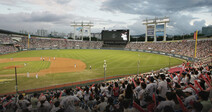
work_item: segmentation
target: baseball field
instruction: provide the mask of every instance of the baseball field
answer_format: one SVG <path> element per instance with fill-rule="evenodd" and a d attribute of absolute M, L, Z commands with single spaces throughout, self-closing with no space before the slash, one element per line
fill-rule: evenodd
<path fill-rule="evenodd" d="M 55 85 L 86 80 L 100 78 L 104 78 L 104 72 L 103 65 L 105 59 L 107 64 L 106 73 L 106 77 L 111 76 L 124 75 L 137 74 L 137 72 L 142 73 L 167 67 L 170 65 L 173 66 L 181 64 L 183 60 L 166 56 L 154 54 L 138 52 L 117 50 L 92 50 L 75 49 L 71 50 L 46 50 L 30 51 L 26 51 L 10 54 L 4 55 L 0 55 L 0 93 L 15 92 L 15 68 L 16 66 L 18 77 L 17 75 L 18 83 L 18 90 L 25 90 L 34 88 L 38 88 Z"/>

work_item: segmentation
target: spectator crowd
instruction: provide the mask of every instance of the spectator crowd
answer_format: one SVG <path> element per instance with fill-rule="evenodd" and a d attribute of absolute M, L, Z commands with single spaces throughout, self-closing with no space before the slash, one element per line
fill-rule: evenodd
<path fill-rule="evenodd" d="M 189 40 L 185 41 L 171 42 L 163 42 L 149 43 L 151 42 L 145 43 L 139 43 L 131 42 L 127 44 L 125 48 L 130 49 L 138 49 L 149 50 L 158 51 L 176 54 L 192 57 L 194 57 L 195 41 Z M 58 48 L 62 49 L 67 48 L 85 48 L 83 49 L 91 48 L 95 48 L 99 49 L 103 46 L 103 42 L 101 41 L 78 41 L 66 39 L 47 38 L 31 37 L 29 40 L 29 48 Z M 3 54 L 17 51 L 18 49 L 15 48 L 15 45 L 20 47 L 20 49 L 27 49 L 28 47 L 28 38 L 26 37 L 21 37 L 21 41 L 17 42 L 13 42 L 11 37 L 7 35 L 1 34 L 0 35 L 0 53 Z M 197 45 L 197 58 L 203 58 L 207 57 L 211 54 L 212 50 L 212 42 L 211 38 L 206 40 L 198 40 Z"/>
<path fill-rule="evenodd" d="M 65 39 L 61 39 L 47 38 L 41 38 L 34 37 L 30 38 L 29 42 L 30 46 L 29 47 L 32 48 L 71 48 L 75 47 L 86 48 L 101 48 L 103 44 L 103 42 L 99 41 L 77 41 Z M 21 47 L 25 49 L 28 48 L 28 43 L 28 38 L 24 38 L 23 36 L 22 40 L 21 44 L 20 42 Z"/>
<path fill-rule="evenodd" d="M 90 48 L 94 48 L 98 49 L 102 47 L 103 43 L 104 42 L 98 41 L 77 41 L 66 39 L 47 38 L 43 38 L 33 37 L 29 39 L 29 48 L 58 48 L 62 49 L 69 48 L 86 48 L 84 49 Z M 20 41 L 13 41 L 11 36 L 6 35 L 2 34 L 0 34 L 0 54 L 3 54 L 10 53 L 18 51 L 18 50 L 15 46 L 21 47 L 19 48 L 22 49 L 28 49 L 28 38 L 26 37 L 18 37 L 21 38 Z"/>
<path fill-rule="evenodd" d="M 126 48 L 131 49 L 139 49 L 148 50 L 159 51 L 163 52 L 177 54 L 192 57 L 194 57 L 195 45 L 195 41 L 193 40 L 186 40 L 188 41 L 178 42 L 165 42 L 145 43 L 136 43 L 132 42 L 128 44 L 127 44 Z M 208 57 L 212 51 L 212 41 L 211 39 L 209 40 L 198 40 L 197 45 L 197 58 L 199 58 Z"/>
<path fill-rule="evenodd" d="M 206 65 L 202 65 L 201 63 L 185 64 L 184 66 L 184 70 L 182 71 L 171 73 L 165 70 L 156 71 L 154 72 L 130 76 L 122 78 L 96 84 L 73 88 L 70 88 L 62 90 L 51 90 L 41 93 L 23 94 L 19 94 L 17 98 L 13 95 L 6 95 L 1 97 L 0 106 L 0 112 L 208 112 L 212 111 L 212 85 L 211 80 L 212 66 Z"/>
<path fill-rule="evenodd" d="M 0 34 L 0 44 L 5 44 L 3 43 L 9 44 L 13 43 L 12 38 L 9 36 L 4 34 Z"/>
<path fill-rule="evenodd" d="M 0 43 L 0 54 L 12 53 L 17 51 L 17 49 L 12 45 L 1 45 Z"/>
<path fill-rule="evenodd" d="M 14 52 L 18 51 L 17 50 L 17 48 L 16 50 L 13 44 L 12 38 L 9 36 L 4 34 L 0 34 L 0 54 L 4 54 Z"/>

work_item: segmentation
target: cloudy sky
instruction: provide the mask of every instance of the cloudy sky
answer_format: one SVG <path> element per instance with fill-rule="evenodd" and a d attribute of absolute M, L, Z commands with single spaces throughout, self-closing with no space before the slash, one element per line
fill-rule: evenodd
<path fill-rule="evenodd" d="M 83 21 L 88 22 L 90 21 L 94 23 L 94 27 L 92 28 L 92 32 L 100 32 L 104 27 L 107 29 L 130 29 L 130 34 L 141 34 L 145 32 L 145 26 L 141 24 L 143 20 L 147 18 L 163 17 L 167 16 L 170 17 L 170 22 L 167 29 L 168 34 L 184 34 L 192 32 L 196 30 L 200 30 L 204 26 L 212 25 L 212 0 L 0 0 L 0 29 L 4 29 L 13 31 L 26 30 L 34 33 L 38 29 L 45 29 L 49 31 L 55 31 L 68 33 L 73 32 L 73 28 L 70 27 L 70 23 L 73 21 Z"/>

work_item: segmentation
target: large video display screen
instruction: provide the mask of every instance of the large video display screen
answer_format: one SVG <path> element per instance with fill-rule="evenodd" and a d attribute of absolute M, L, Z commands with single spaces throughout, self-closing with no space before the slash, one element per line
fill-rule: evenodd
<path fill-rule="evenodd" d="M 107 30 L 103 30 L 102 33 L 102 40 L 105 41 L 128 41 L 129 37 L 128 39 L 129 35 L 129 30 L 110 30 L 112 31 Z"/>

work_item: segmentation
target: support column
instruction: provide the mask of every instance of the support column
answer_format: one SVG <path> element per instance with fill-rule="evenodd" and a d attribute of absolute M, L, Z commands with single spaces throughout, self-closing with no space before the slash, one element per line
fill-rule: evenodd
<path fill-rule="evenodd" d="M 82 26 L 82 40 L 83 42 L 84 32 L 84 26 Z"/>
<path fill-rule="evenodd" d="M 156 24 L 155 22 L 154 29 L 154 42 L 158 41 L 157 40 L 156 37 Z"/>
<path fill-rule="evenodd" d="M 91 27 L 89 25 L 89 41 L 91 41 Z"/>
<path fill-rule="evenodd" d="M 74 32 L 73 37 L 74 35 L 73 39 L 76 40 L 75 37 L 76 30 L 76 26 L 74 26 Z"/>
<path fill-rule="evenodd" d="M 157 42 L 157 34 L 156 36 L 157 30 L 156 31 L 157 24 L 164 24 L 164 29 L 163 30 L 164 34 L 163 37 L 164 35 L 163 41 L 166 41 L 166 36 L 167 38 L 166 33 L 167 35 L 166 30 L 166 23 L 169 23 L 170 21 L 168 17 L 160 18 L 154 17 L 156 18 L 152 19 L 146 20 L 148 19 L 144 20 L 143 21 L 143 25 L 146 25 L 146 31 L 145 42 L 149 41 L 148 40 L 148 34 L 147 36 L 148 30 L 147 31 L 148 27 L 147 29 L 148 25 L 154 25 L 154 33 L 153 31 L 154 34 L 150 36 L 153 36 L 154 37 L 154 41 L 152 42 Z"/>
<path fill-rule="evenodd" d="M 72 21 L 71 26 L 74 27 L 74 35 L 73 39 L 76 40 L 76 37 L 80 38 L 78 39 L 83 41 L 84 40 L 83 37 L 84 39 L 84 34 L 85 28 L 83 27 L 89 27 L 88 31 L 89 29 L 88 37 L 89 35 L 89 41 L 91 41 L 91 27 L 94 25 L 90 22 L 91 23 L 85 22 L 81 21 L 83 22 L 73 22 Z M 78 27 L 80 27 L 81 28 L 79 32 L 79 34 L 76 29 Z"/>
<path fill-rule="evenodd" d="M 84 33 L 83 35 L 84 31 L 84 26 L 82 21 L 82 33 L 81 31 L 82 35 L 82 40 L 83 42 Z"/>
<path fill-rule="evenodd" d="M 163 41 L 166 41 L 166 22 L 164 25 L 164 37 Z"/>
<path fill-rule="evenodd" d="M 129 39 L 128 42 L 130 42 L 130 32 L 129 30 L 128 39 Z"/>
<path fill-rule="evenodd" d="M 145 42 L 149 41 L 147 39 L 147 31 L 148 25 L 146 23 L 146 29 Z"/>

